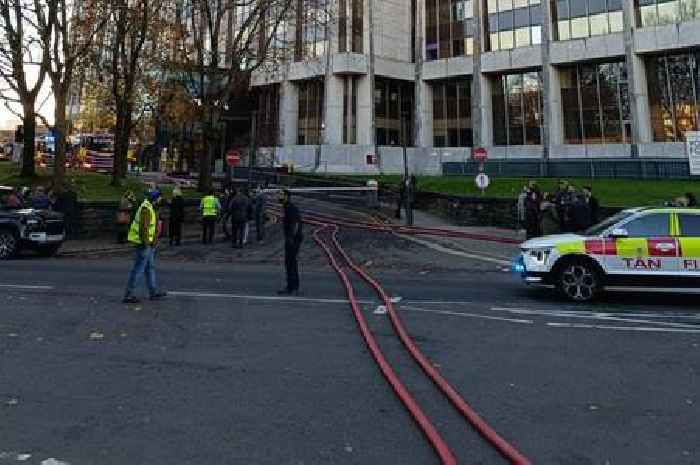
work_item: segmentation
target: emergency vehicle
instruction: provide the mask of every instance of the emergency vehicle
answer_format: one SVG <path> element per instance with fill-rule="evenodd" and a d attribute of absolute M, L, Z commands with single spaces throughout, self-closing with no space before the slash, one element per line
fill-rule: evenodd
<path fill-rule="evenodd" d="M 522 274 L 526 283 L 554 287 L 564 296 L 573 301 L 583 302 L 592 300 L 604 290 L 619 291 L 674 292 L 700 293 L 700 209 L 643 207 L 624 210 L 581 234 L 560 234 L 531 239 L 521 244 L 521 253 L 515 269 Z"/>

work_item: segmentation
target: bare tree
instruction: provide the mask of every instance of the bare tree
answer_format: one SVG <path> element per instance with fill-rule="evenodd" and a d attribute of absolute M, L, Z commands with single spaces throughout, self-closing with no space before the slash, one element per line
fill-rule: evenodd
<path fill-rule="evenodd" d="M 65 173 L 66 144 L 69 128 L 66 114 L 69 94 L 72 88 L 77 66 L 81 63 L 88 53 L 95 37 L 106 23 L 105 4 L 98 0 L 92 0 L 88 5 L 81 0 L 74 3 L 69 0 L 44 0 L 45 4 L 36 10 L 37 28 L 41 32 L 42 45 L 48 58 L 47 72 L 51 82 L 51 88 L 55 104 L 54 113 L 55 152 L 54 165 L 54 184 L 57 189 L 62 189 Z"/>
<path fill-rule="evenodd" d="M 45 7 L 37 0 L 29 1 L 15 0 L 0 0 L 0 77 L 6 85 L 0 86 L 0 97 L 5 101 L 5 105 L 10 108 L 9 102 L 18 103 L 22 106 L 21 118 L 23 123 L 24 137 L 21 177 L 35 177 L 34 157 L 35 153 L 34 139 L 36 133 L 37 99 L 47 74 L 49 58 L 48 50 L 41 45 L 49 41 L 48 30 L 40 30 L 36 27 L 38 15 L 44 14 Z M 32 80 L 29 71 L 35 71 L 36 79 Z"/>
<path fill-rule="evenodd" d="M 293 19 L 297 0 L 185 0 L 185 10 L 188 14 L 183 17 L 183 24 L 187 32 L 182 38 L 181 53 L 175 66 L 185 73 L 196 102 L 199 107 L 205 146 L 199 160 L 199 191 L 207 191 L 211 185 L 211 168 L 217 146 L 214 142 L 223 136 L 221 129 L 222 117 L 234 95 L 247 90 L 251 73 L 266 67 L 271 68 L 287 57 L 285 53 L 279 53 L 279 48 L 285 48 L 287 44 L 282 44 L 280 31 Z"/>

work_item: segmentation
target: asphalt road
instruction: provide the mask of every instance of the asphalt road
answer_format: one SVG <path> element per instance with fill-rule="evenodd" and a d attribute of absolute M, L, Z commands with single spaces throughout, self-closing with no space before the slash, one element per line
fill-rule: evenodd
<path fill-rule="evenodd" d="M 196 244 L 165 253 L 159 265 L 159 282 L 174 294 L 164 301 L 125 306 L 119 302 L 130 263 L 128 257 L 24 259 L 0 263 L 0 463 L 45 463 L 48 458 L 73 464 L 438 464 L 435 454 L 376 368 L 360 336 L 339 281 L 313 243 L 307 240 L 302 253 L 302 297 L 279 299 L 274 292 L 283 285 L 279 246 L 274 241 L 237 256 L 223 243 L 206 249 Z M 497 265 L 441 254 L 390 235 L 348 231 L 340 238 L 356 259 L 377 276 L 390 294 L 402 298 L 397 310 L 420 347 L 458 391 L 498 431 L 537 465 L 700 464 L 700 318 L 696 297 L 610 296 L 595 305 L 571 306 L 548 293 L 524 289 L 516 279 Z M 365 314 L 390 362 L 449 444 L 461 464 L 506 464 L 445 401 L 405 354 L 372 292 L 354 279 Z"/>

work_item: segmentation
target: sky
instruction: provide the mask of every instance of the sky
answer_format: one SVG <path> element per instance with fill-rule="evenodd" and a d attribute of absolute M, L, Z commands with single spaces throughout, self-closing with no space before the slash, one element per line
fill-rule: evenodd
<path fill-rule="evenodd" d="M 45 81 L 36 104 L 40 104 L 46 100 L 40 112 L 51 124 L 53 121 L 54 103 L 52 98 L 47 98 L 50 94 L 50 85 L 48 77 Z M 18 118 L 11 113 L 6 107 L 4 101 L 0 101 L 0 130 L 10 129 L 14 129 L 17 124 L 21 124 Z M 36 72 L 29 70 L 28 73 L 28 79 L 31 85 L 33 79 L 36 79 Z M 22 113 L 21 105 L 17 104 L 11 104 L 11 107 L 18 113 Z"/>

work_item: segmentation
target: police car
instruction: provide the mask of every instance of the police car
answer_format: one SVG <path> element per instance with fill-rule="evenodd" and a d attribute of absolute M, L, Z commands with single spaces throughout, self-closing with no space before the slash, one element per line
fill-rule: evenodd
<path fill-rule="evenodd" d="M 682 208 L 659 208 L 646 207 L 624 210 L 581 234 L 566 234 L 552 235 L 528 240 L 521 245 L 521 254 L 516 267 L 528 284 L 552 286 L 568 299 L 580 302 L 590 301 L 603 291 L 700 292 L 700 209 Z"/>

